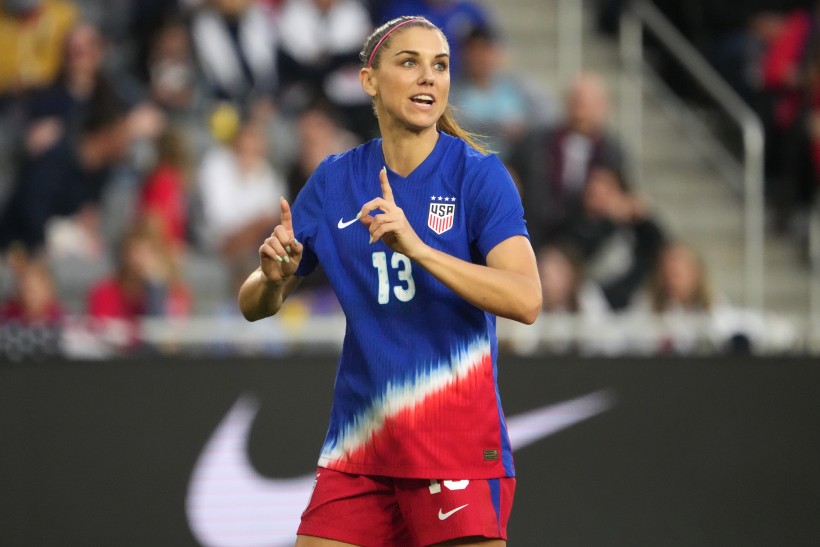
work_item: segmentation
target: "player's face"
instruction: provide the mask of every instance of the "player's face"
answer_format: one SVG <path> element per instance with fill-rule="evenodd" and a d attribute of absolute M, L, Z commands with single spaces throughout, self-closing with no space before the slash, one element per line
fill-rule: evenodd
<path fill-rule="evenodd" d="M 389 125 L 398 124 L 416 131 L 433 128 L 446 109 L 450 86 L 449 49 L 445 39 L 438 30 L 419 27 L 398 30 L 381 53 L 378 68 L 372 69 L 371 87 L 380 121 Z"/>

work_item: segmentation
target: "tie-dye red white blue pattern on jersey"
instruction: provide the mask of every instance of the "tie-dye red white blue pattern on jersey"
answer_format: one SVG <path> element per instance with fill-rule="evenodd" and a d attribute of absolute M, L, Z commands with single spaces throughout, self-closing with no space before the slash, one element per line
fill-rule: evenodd
<path fill-rule="evenodd" d="M 321 164 L 297 198 L 292 208 L 295 236 L 305 247 L 298 275 L 306 275 L 320 263 L 332 283 L 347 318 L 347 330 L 337 373 L 330 424 L 318 465 L 345 472 L 412 478 L 458 477 L 466 479 L 514 476 L 513 462 L 497 387 L 495 317 L 466 302 L 418 265 L 379 241 L 370 245 L 368 229 L 360 222 L 350 223 L 364 203 L 382 194 L 378 174 L 385 162 L 378 139 L 343 154 L 330 157 Z M 520 198 L 507 170 L 495 156 L 480 154 L 460 140 L 441 133 L 434 151 L 407 178 L 388 171 L 394 199 L 425 244 L 466 261 L 484 264 L 486 255 L 497 244 L 513 236 L 527 235 Z M 429 222 L 432 209 L 445 211 L 448 229 Z"/>

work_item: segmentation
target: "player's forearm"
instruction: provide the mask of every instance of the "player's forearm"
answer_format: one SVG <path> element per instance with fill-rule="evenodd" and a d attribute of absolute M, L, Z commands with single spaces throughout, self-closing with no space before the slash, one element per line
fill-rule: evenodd
<path fill-rule="evenodd" d="M 474 306 L 499 316 L 531 325 L 536 319 L 541 309 L 541 288 L 537 277 L 512 270 L 507 270 L 471 263 L 434 249 L 427 246 L 414 260 L 445 285 Z"/>
<path fill-rule="evenodd" d="M 254 321 L 277 314 L 285 298 L 285 281 L 271 282 L 267 280 L 261 270 L 257 269 L 249 276 L 240 289 L 238 299 L 240 310 L 247 321 Z"/>

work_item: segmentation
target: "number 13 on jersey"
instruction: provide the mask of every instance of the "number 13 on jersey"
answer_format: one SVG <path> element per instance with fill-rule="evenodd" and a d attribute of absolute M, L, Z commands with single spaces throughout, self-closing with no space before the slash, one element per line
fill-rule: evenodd
<path fill-rule="evenodd" d="M 378 277 L 377 297 L 380 304 L 386 304 L 390 301 L 391 285 L 391 277 L 397 277 L 397 281 L 392 287 L 392 292 L 399 301 L 408 303 L 415 295 L 415 283 L 412 276 L 412 262 L 407 257 L 400 253 L 392 253 L 388 269 L 387 253 L 382 251 L 372 253 L 372 266 L 377 269 Z"/>

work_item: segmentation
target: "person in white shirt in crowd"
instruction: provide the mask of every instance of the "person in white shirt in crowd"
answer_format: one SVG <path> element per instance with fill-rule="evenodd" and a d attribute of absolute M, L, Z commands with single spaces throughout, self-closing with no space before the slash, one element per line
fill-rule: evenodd
<path fill-rule="evenodd" d="M 231 102 L 239 108 L 250 102 L 248 110 L 256 110 L 256 102 L 270 102 L 278 84 L 276 54 L 278 43 L 278 33 L 273 13 L 252 0 L 213 0 L 194 11 L 191 20 L 191 36 L 198 61 L 210 90 L 212 98 Z"/>
<path fill-rule="evenodd" d="M 215 144 L 204 155 L 199 166 L 198 189 L 202 212 L 201 233 L 207 247 L 224 259 L 233 282 L 244 280 L 248 263 L 257 259 L 258 241 L 279 222 L 279 198 L 287 195 L 287 187 L 283 176 L 272 167 L 266 156 L 266 135 L 263 125 L 253 120 L 243 122 L 229 145 Z"/>

